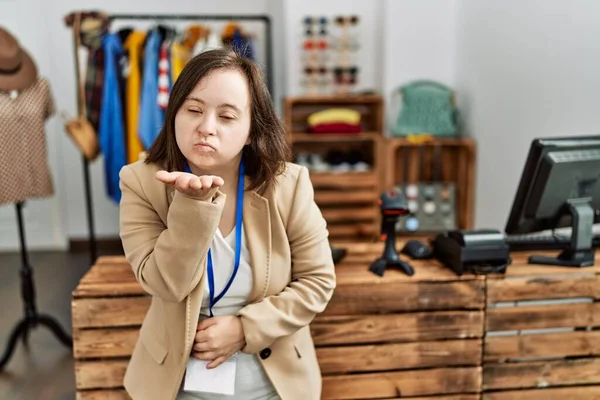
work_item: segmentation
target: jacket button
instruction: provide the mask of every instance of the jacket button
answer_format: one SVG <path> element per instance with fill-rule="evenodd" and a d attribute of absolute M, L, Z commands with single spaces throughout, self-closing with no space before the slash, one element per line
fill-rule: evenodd
<path fill-rule="evenodd" d="M 260 355 L 261 359 L 265 360 L 266 359 L 271 355 L 271 349 L 269 348 L 264 348 L 260 353 Z"/>

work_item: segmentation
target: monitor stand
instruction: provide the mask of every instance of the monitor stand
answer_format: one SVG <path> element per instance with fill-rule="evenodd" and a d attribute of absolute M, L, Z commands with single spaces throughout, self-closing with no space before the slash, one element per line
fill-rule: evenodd
<path fill-rule="evenodd" d="M 528 259 L 530 264 L 541 264 L 559 266 L 579 267 L 594 266 L 594 249 L 592 245 L 593 235 L 594 211 L 590 204 L 590 198 L 571 199 L 565 204 L 568 211 L 572 216 L 572 230 L 571 243 L 569 247 L 561 252 L 556 258 L 540 256 L 532 256 Z"/>

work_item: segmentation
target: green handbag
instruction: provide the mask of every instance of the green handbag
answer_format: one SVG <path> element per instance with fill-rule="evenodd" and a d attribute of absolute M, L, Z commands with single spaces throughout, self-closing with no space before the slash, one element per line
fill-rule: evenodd
<path fill-rule="evenodd" d="M 419 80 L 398 88 L 402 98 L 402 108 L 400 112 L 395 125 L 390 128 L 394 136 L 405 136 L 413 134 L 428 134 L 434 136 L 456 136 L 458 131 L 456 122 L 457 118 L 457 111 L 453 104 L 453 94 L 451 89 L 439 83 L 425 80 Z"/>

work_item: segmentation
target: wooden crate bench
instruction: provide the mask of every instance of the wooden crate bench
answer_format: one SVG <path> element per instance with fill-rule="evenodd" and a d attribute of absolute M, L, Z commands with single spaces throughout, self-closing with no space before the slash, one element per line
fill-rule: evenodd
<path fill-rule="evenodd" d="M 337 268 L 338 285 L 332 300 L 324 313 L 315 319 L 311 326 L 323 375 L 323 399 L 363 399 L 420 398 L 425 396 L 446 394 L 436 400 L 477 400 L 481 391 L 481 367 L 485 296 L 484 277 L 467 276 L 459 277 L 434 262 L 413 262 L 417 272 L 412 278 L 390 269 L 382 279 L 368 271 L 368 265 L 382 250 L 381 244 L 347 242 L 338 244 L 349 248 L 349 254 Z M 135 280 L 130 267 L 123 257 L 102 257 L 87 273 L 73 293 L 72 311 L 77 399 L 128 399 L 122 387 L 123 375 L 138 334 L 138 330 L 150 301 Z"/>
<path fill-rule="evenodd" d="M 526 265 L 528 253 L 513 253 L 513 264 L 508 268 L 506 276 L 488 276 L 487 284 L 486 337 L 484 347 L 483 387 L 485 400 L 565 400 L 570 399 L 583 400 L 600 399 L 600 302 L 600 259 L 596 257 L 596 267 L 574 268 Z M 547 254 L 555 256 L 556 252 Z"/>

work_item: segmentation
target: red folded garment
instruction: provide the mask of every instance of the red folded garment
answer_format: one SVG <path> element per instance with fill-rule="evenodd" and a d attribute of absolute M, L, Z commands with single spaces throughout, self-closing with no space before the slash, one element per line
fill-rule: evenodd
<path fill-rule="evenodd" d="M 361 133 L 362 129 L 361 125 L 350 124 L 341 122 L 337 123 L 327 123 L 319 124 L 309 127 L 309 132 L 314 133 Z"/>

